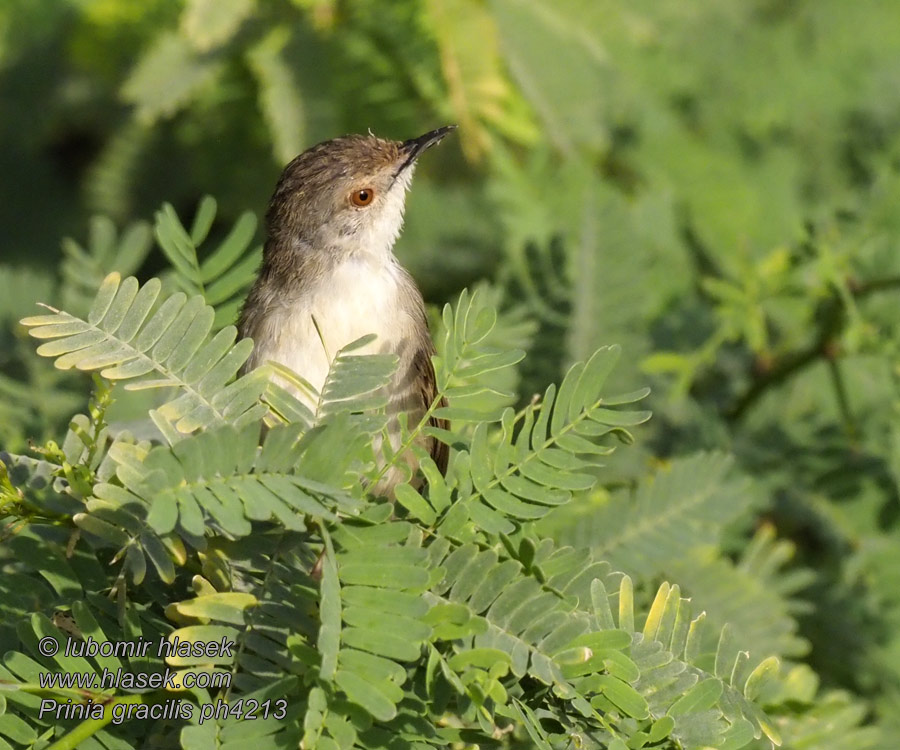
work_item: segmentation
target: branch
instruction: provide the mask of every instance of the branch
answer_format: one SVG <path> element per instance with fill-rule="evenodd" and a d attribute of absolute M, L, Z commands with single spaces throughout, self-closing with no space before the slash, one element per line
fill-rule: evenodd
<path fill-rule="evenodd" d="M 113 710 L 116 705 L 125 705 L 154 704 L 164 702 L 168 699 L 172 699 L 172 695 L 163 691 L 156 693 L 149 693 L 137 695 L 126 695 L 115 698 L 103 704 L 103 717 L 98 719 L 87 719 L 80 723 L 70 732 L 62 737 L 45 750 L 73 750 L 109 724 L 114 719 Z"/>
<path fill-rule="evenodd" d="M 817 317 L 820 321 L 819 334 L 811 345 L 804 349 L 785 355 L 776 365 L 757 375 L 751 384 L 725 412 L 726 419 L 731 422 L 740 421 L 748 410 L 770 388 L 780 385 L 805 368 L 822 358 L 832 361 L 839 356 L 834 343 L 841 331 L 845 321 L 845 310 L 839 295 L 835 293 L 821 304 Z M 854 299 L 863 299 L 873 293 L 900 289 L 900 277 L 889 277 L 885 278 L 861 282 L 848 278 L 847 287 Z"/>

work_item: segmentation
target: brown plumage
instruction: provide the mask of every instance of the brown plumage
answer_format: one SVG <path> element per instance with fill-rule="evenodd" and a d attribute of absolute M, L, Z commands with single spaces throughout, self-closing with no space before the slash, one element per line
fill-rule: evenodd
<path fill-rule="evenodd" d="M 428 330 L 423 299 L 412 277 L 399 264 L 391 250 L 401 230 L 405 198 L 417 157 L 452 128 L 444 128 L 402 143 L 369 136 L 352 135 L 321 143 L 304 152 L 287 165 L 276 187 L 267 212 L 267 234 L 262 267 L 238 320 L 240 335 L 252 337 L 256 344 L 247 369 L 271 359 L 288 366 L 320 390 L 332 359 L 340 348 L 370 332 L 378 337 L 366 349 L 370 352 L 392 352 L 401 360 L 393 380 L 386 388 L 389 414 L 407 413 L 410 426 L 418 424 L 437 393 L 431 357 L 435 350 Z M 391 495 L 403 472 L 393 466 L 372 490 L 378 494 Z M 442 442 L 426 437 L 427 447 L 442 473 L 446 471 L 448 450 Z M 394 419 L 389 434 L 392 445 L 399 445 L 399 426 Z M 432 425 L 447 427 L 443 420 L 431 419 Z M 314 409 L 315 405 L 305 394 L 297 393 Z M 402 458 L 414 467 L 412 454 Z"/>

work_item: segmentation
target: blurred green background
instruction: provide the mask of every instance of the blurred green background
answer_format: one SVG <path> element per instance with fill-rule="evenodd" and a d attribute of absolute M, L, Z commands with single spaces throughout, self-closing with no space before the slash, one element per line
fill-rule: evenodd
<path fill-rule="evenodd" d="M 459 131 L 423 159 L 409 198 L 406 229 L 396 251 L 434 303 L 443 303 L 465 286 L 488 284 L 529 348 L 520 390 L 524 399 L 603 343 L 624 346 L 621 385 L 652 385 L 654 418 L 612 467 L 606 484 L 613 495 L 652 481 L 654 468 L 701 449 L 728 450 L 753 481 L 751 510 L 736 527 L 636 562 L 622 548 L 605 549 L 609 561 L 650 581 L 664 576 L 681 583 L 716 623 L 735 622 L 741 645 L 797 664 L 787 735 L 789 747 L 895 747 L 900 703 L 900 304 L 900 3 L 872 0 L 206 0 L 4 0 L 0 15 L 0 445 L 15 451 L 55 433 L 84 402 L 84 381 L 41 363 L 16 322 L 40 300 L 78 312 L 103 274 L 118 267 L 147 278 L 166 266 L 148 227 L 165 200 L 188 222 L 203 194 L 214 194 L 220 207 L 212 235 L 223 236 L 246 209 L 260 217 L 283 164 L 308 145 L 349 131 L 403 139 L 453 121 Z M 599 545 L 604 495 L 549 519 L 547 526 L 563 542 Z M 113 225 L 126 233 L 127 259 L 111 236 Z M 768 550 L 765 566 L 753 566 L 761 545 Z"/>

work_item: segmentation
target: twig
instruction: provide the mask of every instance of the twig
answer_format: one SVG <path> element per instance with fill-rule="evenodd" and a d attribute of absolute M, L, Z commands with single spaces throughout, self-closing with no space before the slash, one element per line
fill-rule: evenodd
<path fill-rule="evenodd" d="M 829 299 L 822 303 L 818 317 L 821 321 L 819 334 L 809 347 L 786 355 L 773 367 L 756 377 L 749 387 L 735 401 L 725 414 L 728 421 L 740 421 L 752 405 L 768 390 L 783 383 L 797 373 L 822 358 L 831 363 L 835 358 L 833 343 L 843 327 L 846 311 L 836 291 Z M 889 277 L 882 279 L 860 282 L 851 279 L 847 281 L 847 286 L 854 300 L 862 299 L 874 293 L 900 289 L 900 277 Z M 836 383 L 838 399 L 848 427 L 852 433 L 852 417 L 849 413 L 849 404 L 846 400 L 846 393 L 841 394 L 842 382 L 839 377 Z"/>

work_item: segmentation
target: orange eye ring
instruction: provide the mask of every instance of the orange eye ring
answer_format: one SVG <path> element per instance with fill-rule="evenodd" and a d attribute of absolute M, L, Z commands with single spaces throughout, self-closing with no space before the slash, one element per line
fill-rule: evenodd
<path fill-rule="evenodd" d="M 374 199 L 375 195 L 375 192 L 373 188 L 361 188 L 363 189 L 354 190 L 350 195 L 350 199 L 353 204 L 358 207 L 366 207 L 370 205 Z"/>

